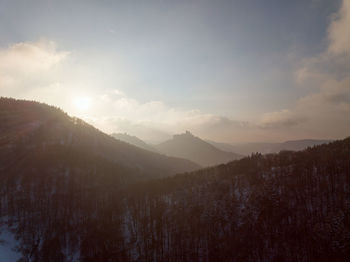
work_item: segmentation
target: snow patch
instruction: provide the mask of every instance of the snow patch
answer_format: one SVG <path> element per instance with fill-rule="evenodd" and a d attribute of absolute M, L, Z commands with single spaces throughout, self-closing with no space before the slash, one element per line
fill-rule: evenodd
<path fill-rule="evenodd" d="M 1 223 L 0 225 L 0 261 L 9 262 L 15 262 L 21 258 L 21 254 L 20 253 L 15 251 L 15 247 L 19 244 L 17 240 L 15 238 L 15 234 L 11 232 L 9 228 L 6 226 L 1 226 Z"/>

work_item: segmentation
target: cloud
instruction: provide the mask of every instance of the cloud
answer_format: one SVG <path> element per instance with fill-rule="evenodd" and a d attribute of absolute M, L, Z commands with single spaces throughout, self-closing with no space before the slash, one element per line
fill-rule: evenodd
<path fill-rule="evenodd" d="M 350 1 L 346 0 L 343 0 L 342 5 L 338 13 L 334 14 L 333 18 L 328 30 L 328 37 L 330 42 L 328 50 L 331 53 L 337 55 L 350 55 Z"/>
<path fill-rule="evenodd" d="M 350 20 L 350 0 L 343 0 L 339 11 L 331 16 L 331 21 L 327 31 L 328 46 L 324 51 L 316 56 L 303 59 L 303 60 L 300 66 L 296 71 L 296 79 L 300 85 L 307 84 L 314 82 L 318 85 L 322 85 L 322 83 L 329 81 L 333 79 L 340 80 L 349 76 L 350 68 L 350 26 L 349 28 Z"/>
<path fill-rule="evenodd" d="M 263 128 L 278 128 L 291 127 L 296 126 L 306 121 L 306 117 L 305 116 L 301 116 L 297 114 L 296 113 L 286 109 L 280 111 L 267 113 L 263 114 L 262 119 L 259 125 Z"/>
<path fill-rule="evenodd" d="M 11 96 L 21 93 L 25 96 L 25 92 L 31 92 L 33 88 L 52 85 L 58 79 L 57 74 L 58 66 L 65 60 L 69 53 L 64 51 L 58 51 L 54 42 L 46 40 L 41 40 L 36 42 L 23 42 L 14 44 L 6 48 L 0 49 L 0 86 L 1 94 Z"/>
<path fill-rule="evenodd" d="M 198 110 L 171 107 L 160 101 L 150 101 L 143 103 L 118 92 L 112 91 L 99 96 L 94 102 L 94 117 L 85 119 L 108 133 L 117 132 L 126 132 L 138 136 L 143 139 L 154 142 L 159 142 L 167 138 L 171 137 L 174 133 L 178 133 L 188 129 L 198 131 L 202 131 L 204 127 L 214 128 L 215 125 L 222 125 L 225 120 L 217 116 L 210 114 L 206 114 Z M 97 117 L 102 115 L 103 117 Z"/>
<path fill-rule="evenodd" d="M 49 70 L 54 66 L 61 62 L 68 54 L 68 52 L 61 52 L 57 51 L 55 43 L 51 41 L 41 40 L 37 42 L 27 42 L 17 43 L 12 45 L 6 49 L 0 50 L 0 69 L 6 73 L 12 72 L 13 71 L 30 74 Z"/>
<path fill-rule="evenodd" d="M 295 78 L 298 85 L 314 92 L 298 99 L 294 107 L 279 111 L 264 114 L 260 122 L 263 128 L 288 128 L 290 132 L 305 134 L 309 136 L 329 137 L 344 137 L 349 136 L 350 132 L 350 26 L 350 1 L 343 0 L 342 5 L 339 11 L 331 17 L 331 22 L 329 26 L 327 36 L 329 43 L 326 49 L 316 56 L 303 59 L 299 67 L 295 73 Z"/>
<path fill-rule="evenodd" d="M 40 40 L 36 42 L 23 42 L 13 44 L 6 48 L 0 49 L 0 85 L 1 95 L 36 100 L 59 106 L 73 115 L 83 118 L 106 132 L 127 132 L 148 140 L 157 141 L 170 137 L 174 133 L 182 132 L 187 129 L 198 131 L 202 135 L 206 135 L 205 129 L 218 129 L 232 125 L 232 121 L 226 118 L 202 112 L 196 109 L 187 109 L 167 106 L 163 101 L 149 101 L 142 103 L 129 96 L 119 89 L 104 88 L 103 75 L 97 75 L 81 65 L 67 61 L 70 52 L 58 50 L 54 41 Z M 82 99 L 88 99 L 90 109 L 81 110 L 77 104 Z"/>
<path fill-rule="evenodd" d="M 133 98 L 118 88 L 110 88 L 111 83 L 118 86 L 118 82 L 111 82 L 107 86 L 104 80 L 104 74 L 82 65 L 70 52 L 59 50 L 53 41 L 42 40 L 35 42 L 28 42 L 16 43 L 0 50 L 0 85 L 1 95 L 12 96 L 18 98 L 31 99 L 44 102 L 58 106 L 72 115 L 80 117 L 104 131 L 108 133 L 117 132 L 126 132 L 155 143 L 165 140 L 174 134 L 189 130 L 204 138 L 223 141 L 246 141 L 263 137 L 260 126 L 244 121 L 239 121 L 223 116 L 201 111 L 195 108 L 186 108 L 170 106 L 163 101 L 152 101 L 141 102 Z M 82 99 L 89 99 L 89 108 L 77 106 Z M 128 83 L 123 83 L 123 90 L 127 90 Z"/>

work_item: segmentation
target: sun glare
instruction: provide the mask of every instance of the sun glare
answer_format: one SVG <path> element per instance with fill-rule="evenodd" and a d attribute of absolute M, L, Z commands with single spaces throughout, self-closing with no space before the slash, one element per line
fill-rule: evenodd
<path fill-rule="evenodd" d="M 73 100 L 73 103 L 75 107 L 76 108 L 80 111 L 86 111 L 90 108 L 91 104 L 91 99 L 88 97 L 78 97 Z"/>

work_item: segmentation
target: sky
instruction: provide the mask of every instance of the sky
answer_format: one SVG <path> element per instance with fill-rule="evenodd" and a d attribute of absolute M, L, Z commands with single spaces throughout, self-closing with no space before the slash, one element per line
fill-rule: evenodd
<path fill-rule="evenodd" d="M 66 1 L 34 0 L 30 1 L 0 0 L 0 96 L 34 100 L 57 106 L 70 114 L 81 118 L 107 133 L 120 132 L 131 134 L 152 143 L 157 143 L 167 139 L 174 134 L 188 130 L 200 137 L 221 142 L 245 142 L 262 141 L 275 142 L 307 138 L 324 139 L 346 138 L 350 133 L 350 0 L 269 0 L 265 1 L 257 0 L 185 0 L 111 1 L 103 0 Z"/>

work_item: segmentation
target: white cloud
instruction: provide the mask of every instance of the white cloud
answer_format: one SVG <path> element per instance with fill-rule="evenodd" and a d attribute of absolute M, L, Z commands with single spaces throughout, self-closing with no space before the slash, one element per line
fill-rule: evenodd
<path fill-rule="evenodd" d="M 8 73 L 12 73 L 12 71 L 16 71 L 16 73 L 30 74 L 49 70 L 54 66 L 61 62 L 68 54 L 68 52 L 61 52 L 57 51 L 55 43 L 51 41 L 41 40 L 37 42 L 27 42 L 17 43 L 12 45 L 8 48 L 0 51 L 0 68 L 2 72 Z"/>
<path fill-rule="evenodd" d="M 334 14 L 333 19 L 329 27 L 329 38 L 330 44 L 328 50 L 331 53 L 337 55 L 350 55 L 350 0 L 343 0 L 342 5 L 338 13 Z"/>
<path fill-rule="evenodd" d="M 45 40 L 41 40 L 36 42 L 27 42 L 17 43 L 10 46 L 8 48 L 0 49 L 0 87 L 1 95 L 16 96 L 21 93 L 22 97 L 25 97 L 26 93 L 38 88 L 50 86 L 58 80 L 57 74 L 59 69 L 57 66 L 61 64 L 69 54 L 68 52 L 58 51 L 54 42 Z"/>
<path fill-rule="evenodd" d="M 334 14 L 328 30 L 329 45 L 323 52 L 316 56 L 304 59 L 295 74 L 296 80 L 299 86 L 310 88 L 316 92 L 300 98 L 296 103 L 294 108 L 269 113 L 262 115 L 261 124 L 264 128 L 284 128 L 288 129 L 290 133 L 328 138 L 345 137 L 350 135 L 350 47 L 350 0 L 343 0 L 342 5 L 338 13 Z"/>
<path fill-rule="evenodd" d="M 296 113 L 286 109 L 280 111 L 267 113 L 263 114 L 260 124 L 262 128 L 280 128 L 297 126 L 298 125 L 306 120 L 306 118 L 297 114 Z"/>

